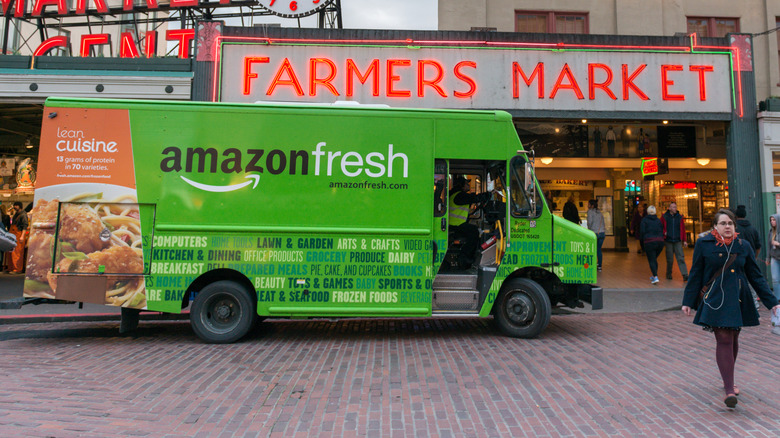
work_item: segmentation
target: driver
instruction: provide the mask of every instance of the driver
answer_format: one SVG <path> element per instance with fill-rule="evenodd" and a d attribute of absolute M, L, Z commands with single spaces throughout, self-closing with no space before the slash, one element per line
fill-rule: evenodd
<path fill-rule="evenodd" d="M 490 193 L 474 194 L 469 192 L 470 188 L 470 180 L 462 176 L 458 176 L 454 179 L 452 191 L 449 198 L 449 229 L 454 238 L 460 238 L 463 242 L 462 248 L 459 255 L 458 264 L 460 269 L 465 270 L 471 267 L 476 249 L 479 242 L 479 231 L 476 226 L 468 222 L 468 217 L 471 204 L 485 202 L 490 199 Z"/>

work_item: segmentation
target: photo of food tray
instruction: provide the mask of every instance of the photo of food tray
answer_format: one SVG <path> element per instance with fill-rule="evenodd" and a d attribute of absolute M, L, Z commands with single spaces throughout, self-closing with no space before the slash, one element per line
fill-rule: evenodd
<path fill-rule="evenodd" d="M 24 292 L 26 297 L 58 298 L 56 291 L 59 277 L 64 273 L 104 277 L 106 281 L 105 304 L 125 307 L 146 308 L 145 286 L 142 274 L 144 270 L 140 214 L 135 190 L 117 186 L 80 183 L 43 188 L 36 196 L 34 207 L 31 213 L 32 223 L 28 249 L 29 260 Z M 57 193 L 59 198 L 47 199 L 47 192 Z"/>

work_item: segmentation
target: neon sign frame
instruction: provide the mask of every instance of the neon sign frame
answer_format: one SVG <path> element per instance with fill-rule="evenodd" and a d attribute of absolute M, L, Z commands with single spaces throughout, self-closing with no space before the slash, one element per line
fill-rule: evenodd
<path fill-rule="evenodd" d="M 217 36 L 215 40 L 213 59 L 215 60 L 212 78 L 212 101 L 217 101 L 221 94 L 222 51 L 224 46 L 236 44 L 249 44 L 309 46 L 358 47 L 403 48 L 414 49 L 427 48 L 450 49 L 460 49 L 464 47 L 487 50 L 503 49 L 547 51 L 600 52 L 631 52 L 709 54 L 729 56 L 732 105 L 740 119 L 745 115 L 742 99 L 741 73 L 738 47 L 729 46 L 709 46 L 699 45 L 697 36 L 694 32 L 690 37 L 690 44 L 686 46 L 603 45 L 564 43 L 497 42 L 487 41 L 455 40 L 416 40 L 409 38 L 402 40 L 307 39 L 293 38 L 247 37 Z"/>

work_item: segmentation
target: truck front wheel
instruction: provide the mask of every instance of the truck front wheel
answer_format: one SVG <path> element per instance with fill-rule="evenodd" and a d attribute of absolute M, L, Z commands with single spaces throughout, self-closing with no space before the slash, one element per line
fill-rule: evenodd
<path fill-rule="evenodd" d="M 219 281 L 210 284 L 201 290 L 195 297 L 190 314 L 190 319 L 193 330 L 199 338 L 208 343 L 232 343 L 245 336 L 254 325 L 257 317 L 256 305 L 249 292 L 238 283 L 231 281 Z"/>
<path fill-rule="evenodd" d="M 522 278 L 513 280 L 504 285 L 497 298 L 494 318 L 500 330 L 508 336 L 524 338 L 532 338 L 538 336 L 546 327 L 550 321 L 551 311 L 551 304 L 546 292 L 539 284 L 529 279 Z"/>

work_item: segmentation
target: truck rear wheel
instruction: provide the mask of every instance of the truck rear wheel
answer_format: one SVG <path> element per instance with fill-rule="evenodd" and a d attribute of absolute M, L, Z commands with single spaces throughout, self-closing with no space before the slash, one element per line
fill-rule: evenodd
<path fill-rule="evenodd" d="M 524 338 L 532 338 L 538 336 L 548 325 L 551 315 L 551 304 L 546 292 L 539 284 L 529 279 L 522 278 L 513 280 L 504 285 L 498 296 L 495 311 L 494 318 L 500 330 L 508 336 Z"/>
<path fill-rule="evenodd" d="M 199 338 L 208 343 L 232 343 L 246 335 L 254 325 L 257 318 L 256 303 L 248 291 L 238 283 L 231 281 L 219 281 L 210 284 L 201 290 L 195 297 L 190 314 L 190 319 L 193 330 Z"/>

